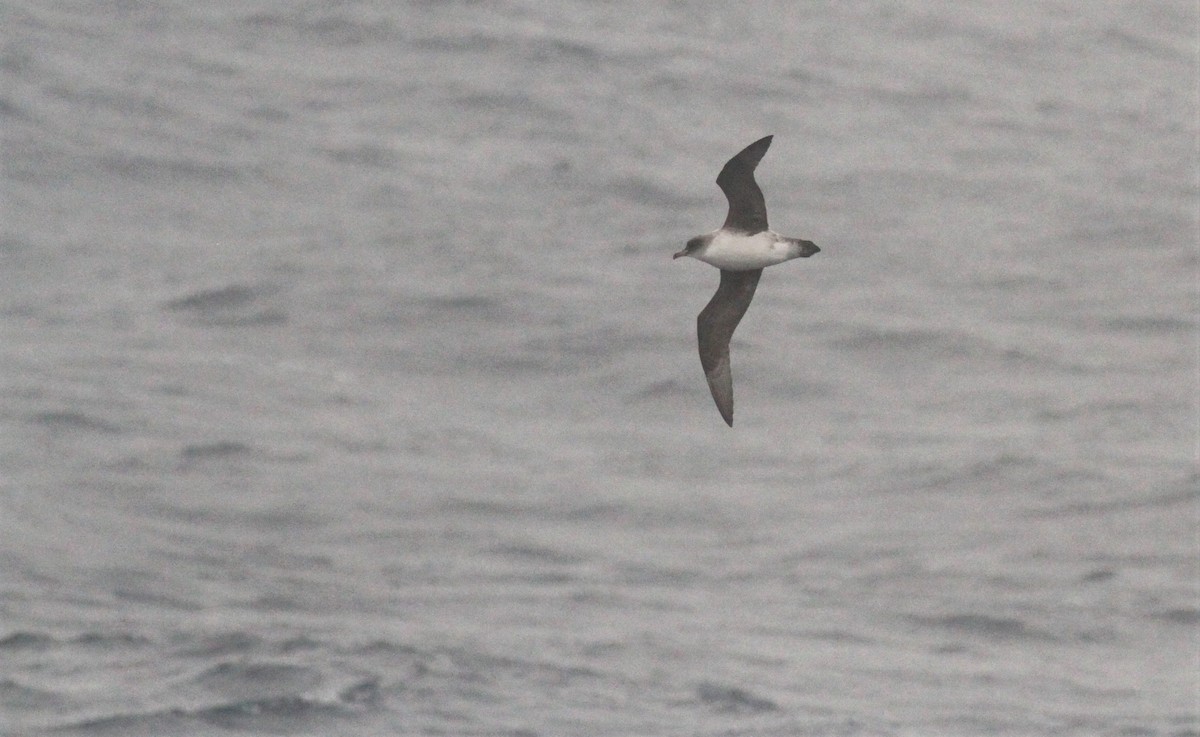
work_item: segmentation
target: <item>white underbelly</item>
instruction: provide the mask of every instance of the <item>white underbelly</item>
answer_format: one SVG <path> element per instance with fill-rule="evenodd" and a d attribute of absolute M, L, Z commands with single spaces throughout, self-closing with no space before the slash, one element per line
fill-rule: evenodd
<path fill-rule="evenodd" d="M 765 231 L 749 236 L 722 232 L 717 234 L 698 258 L 703 261 L 718 268 L 730 270 L 745 270 L 760 269 L 789 260 L 789 251 L 788 244 L 771 231 Z"/>

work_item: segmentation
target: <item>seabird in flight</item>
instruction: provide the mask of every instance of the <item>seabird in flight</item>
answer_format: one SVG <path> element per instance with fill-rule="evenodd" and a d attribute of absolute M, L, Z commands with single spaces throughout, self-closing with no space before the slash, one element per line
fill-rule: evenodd
<path fill-rule="evenodd" d="M 750 304 L 763 268 L 796 258 L 812 256 L 820 250 L 813 242 L 784 236 L 768 229 L 764 197 L 752 174 L 771 144 L 772 136 L 768 135 L 746 147 L 725 164 L 716 181 L 729 202 L 728 216 L 720 229 L 689 239 L 684 250 L 674 253 L 674 258 L 693 257 L 720 269 L 720 284 L 715 294 L 697 317 L 700 360 L 717 407 L 728 426 L 733 426 L 733 398 L 729 343 L 734 331 Z"/>

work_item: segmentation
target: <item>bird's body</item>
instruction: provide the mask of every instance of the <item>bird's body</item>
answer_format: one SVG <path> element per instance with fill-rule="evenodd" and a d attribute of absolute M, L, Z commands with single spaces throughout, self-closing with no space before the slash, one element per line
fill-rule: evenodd
<path fill-rule="evenodd" d="M 764 268 L 801 256 L 805 242 L 785 237 L 771 230 L 765 230 L 751 235 L 722 228 L 700 237 L 705 241 L 696 253 L 688 255 L 723 270 L 741 271 Z"/>
<path fill-rule="evenodd" d="M 729 343 L 733 333 L 750 304 L 763 269 L 796 258 L 811 256 L 821 250 L 811 241 L 783 236 L 768 228 L 764 198 L 752 174 L 771 143 L 772 136 L 766 136 L 748 146 L 728 161 L 718 176 L 717 183 L 729 201 L 728 215 L 722 228 L 689 240 L 685 249 L 675 254 L 675 258 L 692 257 L 721 269 L 721 280 L 717 291 L 697 318 L 700 359 L 713 397 L 724 421 L 733 426 L 733 401 Z"/>

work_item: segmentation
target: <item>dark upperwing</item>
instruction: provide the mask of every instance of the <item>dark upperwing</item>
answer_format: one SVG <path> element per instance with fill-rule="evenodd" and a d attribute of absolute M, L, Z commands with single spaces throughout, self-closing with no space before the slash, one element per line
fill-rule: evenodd
<path fill-rule="evenodd" d="M 697 320 L 700 358 L 712 395 L 720 413 L 729 426 L 733 426 L 733 393 L 730 360 L 730 339 L 752 300 L 762 270 L 732 271 L 722 269 L 719 288 L 707 305 L 699 314 Z"/>
<path fill-rule="evenodd" d="M 773 136 L 769 135 L 749 145 L 727 162 L 715 181 L 724 193 L 729 203 L 728 215 L 723 227 L 752 234 L 767 230 L 768 226 L 764 197 L 753 176 L 754 170 L 765 154 L 771 143 Z"/>

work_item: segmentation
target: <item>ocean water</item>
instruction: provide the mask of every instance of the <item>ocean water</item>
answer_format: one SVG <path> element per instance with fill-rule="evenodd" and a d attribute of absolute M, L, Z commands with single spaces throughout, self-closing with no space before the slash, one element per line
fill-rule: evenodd
<path fill-rule="evenodd" d="M 13 2 L 4 5 L 0 136 L 0 735 L 1089 735 L 1200 736 L 1200 353 L 1197 8 L 1194 2 L 890 2 L 717 4 L 608 2 Z M 670 255 L 726 214 L 714 177 L 728 156 L 768 132 L 777 137 L 758 171 L 774 229 L 819 243 L 820 255 L 769 269 L 732 345 L 738 419 L 727 429 L 711 402 L 695 350 L 695 316 L 717 285 L 715 269 Z"/>

